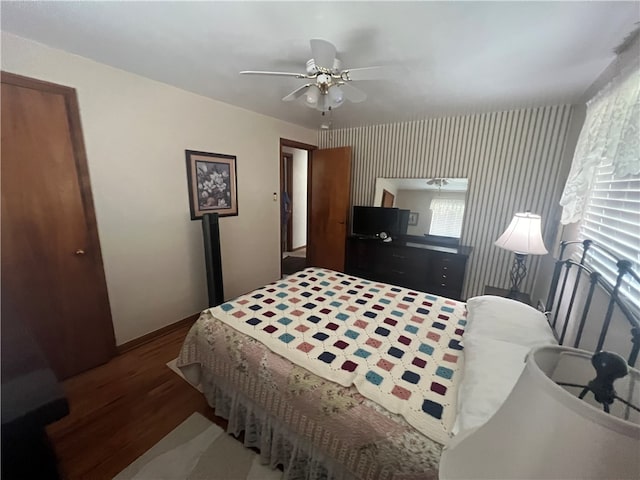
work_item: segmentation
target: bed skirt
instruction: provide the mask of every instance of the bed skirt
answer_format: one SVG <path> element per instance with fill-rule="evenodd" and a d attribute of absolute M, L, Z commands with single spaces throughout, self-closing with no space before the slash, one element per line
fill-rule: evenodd
<path fill-rule="evenodd" d="M 217 415 L 228 420 L 227 432 L 237 437 L 244 431 L 244 446 L 259 449 L 261 463 L 274 469 L 281 465 L 284 471 L 283 480 L 350 480 L 356 478 L 334 464 L 316 449 L 312 448 L 310 443 L 292 433 L 285 423 L 270 415 L 266 414 L 263 408 L 256 405 L 242 394 L 220 384 L 219 380 L 210 375 L 205 375 L 203 382 L 206 399 Z"/>
<path fill-rule="evenodd" d="M 398 415 L 392 414 L 373 402 L 363 397 L 352 387 L 346 388 L 320 378 L 276 355 L 254 340 L 211 318 L 205 312 L 187 335 L 177 363 L 190 383 L 200 383 L 207 401 L 219 416 L 229 420 L 227 431 L 237 436 L 244 431 L 244 446 L 259 448 L 262 463 L 273 468 L 282 464 L 285 480 L 349 480 L 353 479 L 390 480 L 435 480 L 442 446 L 426 437 L 410 426 Z"/>

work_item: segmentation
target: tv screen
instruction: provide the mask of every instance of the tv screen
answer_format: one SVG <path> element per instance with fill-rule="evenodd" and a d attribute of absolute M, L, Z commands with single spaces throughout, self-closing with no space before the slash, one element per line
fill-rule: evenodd
<path fill-rule="evenodd" d="M 402 209 L 398 209 L 398 234 L 405 235 L 407 234 L 410 210 Z"/>
<path fill-rule="evenodd" d="M 352 218 L 352 231 L 353 235 L 373 237 L 384 231 L 392 235 L 397 234 L 399 225 L 399 210 L 395 208 L 373 207 L 367 206 L 354 206 Z"/>

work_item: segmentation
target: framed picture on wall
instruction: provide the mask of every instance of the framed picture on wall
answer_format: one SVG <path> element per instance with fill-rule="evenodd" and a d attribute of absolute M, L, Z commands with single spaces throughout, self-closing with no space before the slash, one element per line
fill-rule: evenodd
<path fill-rule="evenodd" d="M 204 213 L 218 213 L 219 217 L 238 216 L 236 164 L 236 156 L 189 150 L 185 150 L 187 171 L 190 211 L 192 220 L 200 219 Z"/>
<path fill-rule="evenodd" d="M 408 225 L 413 226 L 418 226 L 419 212 L 410 212 L 408 218 Z"/>

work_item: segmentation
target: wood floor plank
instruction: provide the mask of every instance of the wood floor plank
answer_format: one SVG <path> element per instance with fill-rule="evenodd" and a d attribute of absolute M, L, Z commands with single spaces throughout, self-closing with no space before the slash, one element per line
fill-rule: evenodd
<path fill-rule="evenodd" d="M 63 385 L 70 404 L 70 415 L 49 426 L 47 430 L 59 459 L 61 472 L 66 480 L 85 479 L 110 479 L 141 455 L 194 412 L 198 412 L 226 429 L 226 421 L 214 416 L 202 394 L 188 384 L 166 366 L 167 362 L 176 358 L 189 327 L 185 326 L 120 355 L 104 365 L 66 380 Z"/>

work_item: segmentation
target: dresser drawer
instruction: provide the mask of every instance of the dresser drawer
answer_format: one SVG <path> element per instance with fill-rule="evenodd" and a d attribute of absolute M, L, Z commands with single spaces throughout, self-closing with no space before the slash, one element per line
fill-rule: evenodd
<path fill-rule="evenodd" d="M 428 266 L 428 256 L 421 252 L 406 248 L 389 246 L 379 247 L 378 267 L 383 270 L 392 270 L 405 272 L 407 271 L 426 270 Z"/>
<path fill-rule="evenodd" d="M 453 255 L 441 254 L 439 255 L 432 255 L 429 265 L 428 279 L 429 283 L 440 290 L 460 290 L 464 279 L 466 264 L 466 259 Z"/>
<path fill-rule="evenodd" d="M 408 245 L 402 242 L 382 242 L 350 237 L 347 242 L 347 272 L 354 275 L 395 285 L 447 297 L 454 299 L 461 299 L 468 253 L 462 254 L 443 250 L 441 247 L 418 244 Z M 469 253 L 470 247 L 459 247 Z"/>

